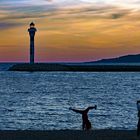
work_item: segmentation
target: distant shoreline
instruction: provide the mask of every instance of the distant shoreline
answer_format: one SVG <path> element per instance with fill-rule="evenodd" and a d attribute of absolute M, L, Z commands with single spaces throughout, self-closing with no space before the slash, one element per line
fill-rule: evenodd
<path fill-rule="evenodd" d="M 25 63 L 27 64 L 22 63 L 24 64 L 16 64 L 12 66 L 7 70 L 10 71 L 32 71 L 30 72 L 39 71 L 37 72 L 42 71 L 54 72 L 58 71 L 75 72 L 140 72 L 140 65 L 129 65 L 131 64 L 126 65 L 116 64 L 117 65 L 113 64 L 114 65 L 110 64 L 102 64 L 104 65 L 100 64 L 88 65 L 83 63 L 79 64 L 70 64 L 48 63 L 41 63 L 31 64 Z"/>
<path fill-rule="evenodd" d="M 52 131 L 0 131 L 0 140 L 135 140 L 137 139 L 136 132 L 137 131 L 131 130 L 99 130 L 89 131 L 71 130 L 54 130 Z"/>

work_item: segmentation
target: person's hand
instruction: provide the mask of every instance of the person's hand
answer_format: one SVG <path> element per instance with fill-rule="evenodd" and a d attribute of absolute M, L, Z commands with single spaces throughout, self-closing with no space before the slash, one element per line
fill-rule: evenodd
<path fill-rule="evenodd" d="M 70 110 L 72 110 L 71 106 L 69 109 Z"/>
<path fill-rule="evenodd" d="M 97 105 L 95 105 L 95 111 L 97 109 Z"/>
<path fill-rule="evenodd" d="M 140 102 L 140 100 L 137 100 L 137 104 L 139 104 Z"/>

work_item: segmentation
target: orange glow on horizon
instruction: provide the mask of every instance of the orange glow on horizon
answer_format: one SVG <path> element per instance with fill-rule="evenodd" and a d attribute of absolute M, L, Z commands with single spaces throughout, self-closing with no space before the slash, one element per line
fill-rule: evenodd
<path fill-rule="evenodd" d="M 43 13 L 44 17 L 32 18 L 15 19 L 12 22 L 11 19 L 4 19 L 3 22 L 11 23 L 6 26 L 11 26 L 13 27 L 2 28 L 0 34 L 0 61 L 3 62 L 16 62 L 14 61 L 23 62 L 29 62 L 29 36 L 27 30 L 30 22 L 35 21 L 37 32 L 35 38 L 35 58 L 36 62 L 71 62 L 75 61 L 79 62 L 86 61 L 91 61 L 99 59 L 119 56 L 127 54 L 136 54 L 140 53 L 140 30 L 139 11 L 135 11 L 137 12 L 117 8 L 111 9 L 102 9 L 104 10 L 101 14 L 100 11 L 85 11 L 85 13 L 80 9 L 76 9 L 72 14 L 71 10 L 66 10 L 54 12 L 49 12 Z M 7 13 L 1 12 L 4 13 L 0 15 L 0 19 Z M 116 15 L 113 13 L 119 13 Z M 76 13 L 79 12 L 79 14 Z"/>

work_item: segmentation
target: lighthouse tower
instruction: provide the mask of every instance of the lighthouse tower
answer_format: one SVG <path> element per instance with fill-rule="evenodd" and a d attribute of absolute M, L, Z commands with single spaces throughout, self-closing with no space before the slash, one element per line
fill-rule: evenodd
<path fill-rule="evenodd" d="M 34 49 L 34 40 L 36 31 L 37 31 L 35 27 L 35 25 L 32 21 L 32 23 L 30 23 L 30 28 L 28 30 L 30 37 L 30 64 L 34 64 L 34 57 L 35 59 L 34 54 L 35 50 Z"/>

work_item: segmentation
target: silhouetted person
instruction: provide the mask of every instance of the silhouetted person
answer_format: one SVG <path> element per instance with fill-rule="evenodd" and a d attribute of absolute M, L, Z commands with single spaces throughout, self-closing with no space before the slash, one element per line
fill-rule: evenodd
<path fill-rule="evenodd" d="M 140 100 L 138 100 L 137 103 L 138 116 L 138 120 L 137 129 L 137 136 L 139 136 L 140 134 Z"/>
<path fill-rule="evenodd" d="M 88 119 L 88 114 L 89 110 L 93 109 L 97 109 L 97 108 L 96 104 L 95 106 L 88 107 L 88 108 L 84 110 L 80 110 L 69 108 L 71 110 L 77 113 L 83 114 L 82 115 L 82 121 L 83 119 L 82 128 L 84 130 L 90 130 L 91 128 L 91 123 Z"/>

